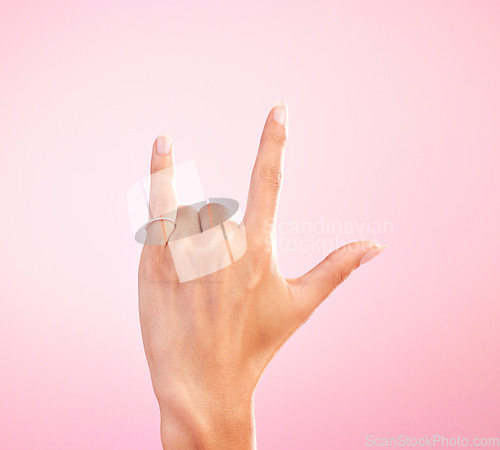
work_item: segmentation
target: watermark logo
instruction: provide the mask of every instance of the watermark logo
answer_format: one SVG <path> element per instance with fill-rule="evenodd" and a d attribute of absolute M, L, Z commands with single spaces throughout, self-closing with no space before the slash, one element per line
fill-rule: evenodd
<path fill-rule="evenodd" d="M 373 240 L 378 241 L 386 241 L 388 235 L 394 234 L 394 223 L 391 221 L 372 220 L 368 218 L 362 221 L 340 221 L 324 217 L 314 221 L 284 221 L 276 223 L 276 247 L 279 252 L 296 253 L 316 252 L 325 255 L 329 254 L 336 249 L 353 241 Z M 268 226 L 270 227 L 275 226 L 269 221 Z"/>
<path fill-rule="evenodd" d="M 408 448 L 435 447 L 447 448 L 464 447 L 479 447 L 496 448 L 500 447 L 500 437 L 480 437 L 470 438 L 459 436 L 447 436 L 436 434 L 434 435 L 414 436 L 402 435 L 387 437 L 376 437 L 372 435 L 367 435 L 365 441 L 366 447 L 404 447 Z"/>

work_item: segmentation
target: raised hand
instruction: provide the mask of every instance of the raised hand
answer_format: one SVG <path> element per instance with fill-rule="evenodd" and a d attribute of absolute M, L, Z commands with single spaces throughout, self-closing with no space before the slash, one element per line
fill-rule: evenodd
<path fill-rule="evenodd" d="M 150 218 L 168 217 L 172 220 L 158 220 L 150 224 L 139 267 L 139 300 L 142 334 L 154 390 L 160 406 L 162 442 L 165 448 L 247 449 L 256 447 L 253 411 L 253 394 L 257 383 L 267 364 L 280 347 L 326 297 L 361 264 L 378 255 L 385 247 L 370 241 L 352 243 L 336 250 L 309 272 L 297 279 L 285 279 L 278 269 L 274 235 L 276 214 L 282 181 L 284 151 L 287 139 L 288 113 L 286 104 L 280 103 L 272 109 L 265 123 L 252 176 L 245 217 L 240 225 L 229 220 L 224 205 L 208 204 L 199 211 L 189 206 L 178 206 L 175 193 L 173 142 L 168 136 L 159 136 L 153 146 L 151 173 Z"/>

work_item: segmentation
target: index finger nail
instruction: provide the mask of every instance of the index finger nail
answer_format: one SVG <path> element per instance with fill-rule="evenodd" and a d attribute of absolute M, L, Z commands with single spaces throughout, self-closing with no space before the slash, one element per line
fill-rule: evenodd
<path fill-rule="evenodd" d="M 288 108 L 286 103 L 282 102 L 279 102 L 275 107 L 273 113 L 273 119 L 278 123 L 283 126 L 287 126 L 288 116 Z"/>

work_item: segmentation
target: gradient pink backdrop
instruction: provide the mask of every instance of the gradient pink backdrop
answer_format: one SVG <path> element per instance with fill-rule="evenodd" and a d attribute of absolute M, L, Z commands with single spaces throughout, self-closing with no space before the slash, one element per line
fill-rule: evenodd
<path fill-rule="evenodd" d="M 261 130 L 269 109 L 280 99 L 289 102 L 290 135 L 279 221 L 390 221 L 394 232 L 370 236 L 391 246 L 384 254 L 352 275 L 292 338 L 267 369 L 256 393 L 257 438 L 261 449 L 363 449 L 367 433 L 376 436 L 440 434 L 452 436 L 500 436 L 500 418 L 499 157 L 500 3 L 496 1 L 218 2 L 42 2 L 22 1 L 1 3 L 0 26 L 0 191 L 2 196 L 0 338 L 0 447 L 7 449 L 159 449 L 158 413 L 143 352 L 137 313 L 136 276 L 140 246 L 131 239 L 126 202 L 126 190 L 148 171 L 151 145 L 157 133 L 168 132 L 174 137 L 178 162 L 195 160 L 207 193 L 233 197 L 244 203 Z M 280 252 L 281 269 L 288 277 L 300 274 L 325 256 L 321 251 Z M 339 236 L 354 241 L 360 235 Z"/>

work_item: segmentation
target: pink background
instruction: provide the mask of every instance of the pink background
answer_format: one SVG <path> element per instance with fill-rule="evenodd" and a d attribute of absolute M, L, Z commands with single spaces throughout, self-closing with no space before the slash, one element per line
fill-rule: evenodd
<path fill-rule="evenodd" d="M 257 438 L 261 449 L 362 449 L 368 434 L 379 436 L 440 434 L 465 437 L 500 436 L 500 405 L 499 173 L 500 2 L 492 1 L 223 2 L 38 2 L 2 2 L 0 18 L 0 191 L 2 196 L 0 338 L 0 448 L 15 449 L 160 449 L 157 409 L 142 348 L 137 312 L 136 275 L 140 246 L 131 239 L 125 193 L 148 170 L 151 145 L 157 133 L 168 132 L 174 137 L 178 162 L 195 160 L 206 192 L 245 201 L 248 183 L 264 119 L 275 102 L 286 99 L 290 110 L 290 135 L 279 221 L 392 222 L 394 232 L 382 234 L 347 234 L 339 239 L 375 238 L 391 246 L 384 254 L 355 273 L 292 338 L 267 369 L 256 393 Z M 281 268 L 288 277 L 300 274 L 325 256 L 322 251 L 280 251 Z M 291 239 L 310 239 L 306 232 Z"/>

